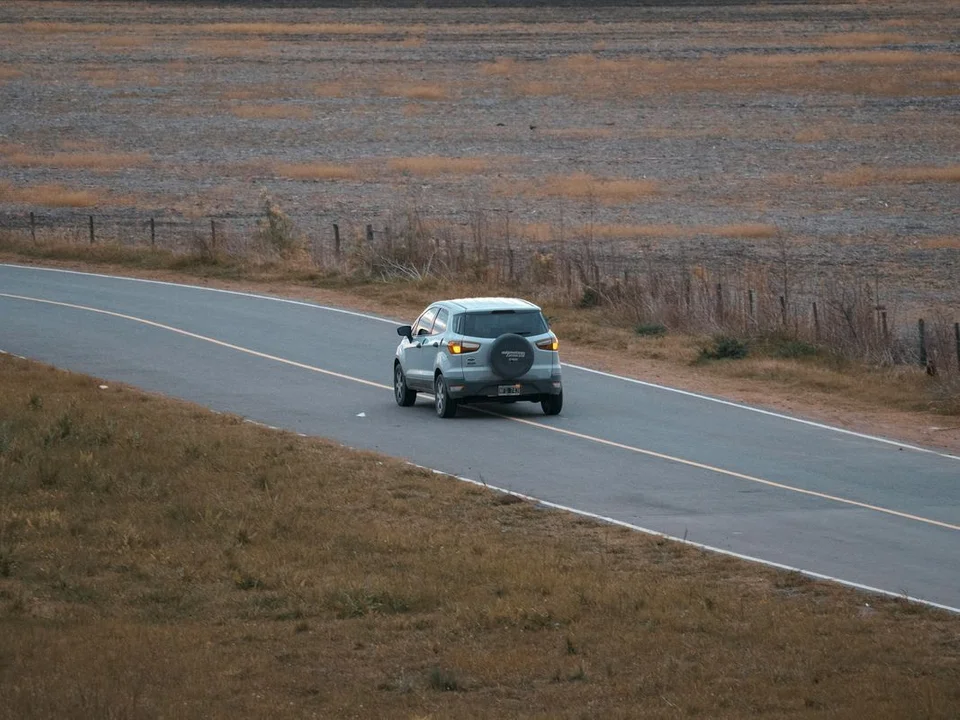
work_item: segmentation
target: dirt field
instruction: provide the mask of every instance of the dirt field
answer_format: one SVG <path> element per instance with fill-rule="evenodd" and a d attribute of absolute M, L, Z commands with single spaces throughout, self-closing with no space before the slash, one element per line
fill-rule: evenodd
<path fill-rule="evenodd" d="M 685 7 L 321 9 L 85 3 L 4 3 L 0 10 L 0 210 L 4 224 L 22 224 L 27 212 L 38 211 L 44 227 L 80 222 L 92 210 L 111 218 L 220 218 L 226 233 L 241 237 L 252 224 L 265 190 L 314 241 L 328 243 L 334 221 L 351 237 L 367 223 L 398 226 L 412 211 L 438 225 L 469 234 L 480 226 L 497 241 L 538 243 L 538 247 L 589 241 L 647 258 L 683 258 L 716 274 L 736 274 L 747 262 L 778 262 L 796 269 L 798 291 L 852 276 L 868 281 L 891 315 L 960 305 L 960 227 L 956 195 L 960 176 L 960 53 L 960 2 L 910 2 Z"/>

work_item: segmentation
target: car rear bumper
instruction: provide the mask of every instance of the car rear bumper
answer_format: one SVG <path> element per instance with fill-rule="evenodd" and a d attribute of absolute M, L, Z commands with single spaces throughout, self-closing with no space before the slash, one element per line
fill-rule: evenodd
<path fill-rule="evenodd" d="M 463 403 L 533 401 L 540 401 L 544 395 L 559 395 L 562 391 L 562 383 L 559 376 L 547 379 L 527 379 L 474 382 L 468 382 L 449 379 L 447 385 L 450 397 Z M 509 391 L 516 394 L 507 394 Z"/>

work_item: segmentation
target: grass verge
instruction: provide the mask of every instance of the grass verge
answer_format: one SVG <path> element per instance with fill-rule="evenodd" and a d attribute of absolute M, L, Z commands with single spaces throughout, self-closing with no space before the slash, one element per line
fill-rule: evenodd
<path fill-rule="evenodd" d="M 0 355 L 0 658 L 0 717 L 124 716 L 353 715 L 396 717 L 583 716 L 626 717 L 642 711 L 644 715 L 910 717 L 951 717 L 960 702 L 960 619 L 897 600 L 878 598 L 543 509 L 368 453 L 254 426 L 192 406 Z"/>

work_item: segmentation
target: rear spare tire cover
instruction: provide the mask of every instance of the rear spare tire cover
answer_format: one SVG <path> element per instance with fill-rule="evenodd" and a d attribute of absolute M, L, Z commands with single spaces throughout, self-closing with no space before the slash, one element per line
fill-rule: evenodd
<path fill-rule="evenodd" d="M 533 365 L 534 359 L 534 351 L 532 345 L 522 336 L 515 334 L 505 334 L 498 337 L 491 346 L 491 353 L 490 360 L 493 371 L 499 376 L 505 379 L 514 379 L 527 373 Z"/>

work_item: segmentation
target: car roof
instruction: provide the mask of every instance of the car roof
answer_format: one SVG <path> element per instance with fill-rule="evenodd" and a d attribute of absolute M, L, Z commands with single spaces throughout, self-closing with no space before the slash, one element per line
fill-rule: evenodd
<path fill-rule="evenodd" d="M 444 301 L 447 304 L 459 306 L 460 309 L 467 311 L 517 310 L 540 310 L 538 306 L 526 300 L 518 298 L 502 297 L 476 297 L 474 298 L 461 298 Z"/>

